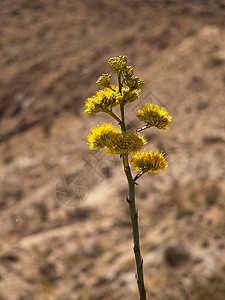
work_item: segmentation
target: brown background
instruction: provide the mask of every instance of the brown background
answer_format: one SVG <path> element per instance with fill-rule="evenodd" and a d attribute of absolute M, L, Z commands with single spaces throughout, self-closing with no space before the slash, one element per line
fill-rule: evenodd
<path fill-rule="evenodd" d="M 135 108 L 146 102 L 164 105 L 174 118 L 169 131 L 152 130 L 144 132 L 149 143 L 146 148 L 163 150 L 167 154 L 170 165 L 166 172 L 154 175 L 146 175 L 140 178 L 137 188 L 137 195 L 146 287 L 150 299 L 159 300 L 165 299 L 222 300 L 225 293 L 225 223 L 224 219 L 225 207 L 225 150 L 225 5 L 225 1 L 162 1 L 52 0 L 44 1 L 16 0 L 2 0 L 0 4 L 1 13 L 0 24 L 0 207 L 0 299 L 17 300 L 94 300 L 138 299 L 135 279 L 131 230 L 127 204 L 125 200 L 127 185 L 119 157 L 99 151 L 91 152 L 88 148 L 86 138 L 90 128 L 102 120 L 109 120 L 104 114 L 86 115 L 83 108 L 85 99 L 93 94 L 97 88 L 95 82 L 102 73 L 111 73 L 110 66 L 106 63 L 111 56 L 128 55 L 128 64 L 134 66 L 135 74 L 145 80 L 141 99 L 126 106 L 127 125 L 132 129 L 143 126 L 136 117 Z"/>

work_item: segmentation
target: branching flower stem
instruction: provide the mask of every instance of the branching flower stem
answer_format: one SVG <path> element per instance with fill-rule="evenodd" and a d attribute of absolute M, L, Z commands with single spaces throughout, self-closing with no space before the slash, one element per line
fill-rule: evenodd
<path fill-rule="evenodd" d="M 144 173 L 143 171 L 139 172 L 134 178 L 134 182 L 136 183 L 136 180 L 140 178 Z"/>
<path fill-rule="evenodd" d="M 107 113 L 111 116 L 117 121 L 118 121 L 118 124 L 121 124 L 122 121 L 112 112 L 114 111 L 108 111 Z"/>
<path fill-rule="evenodd" d="M 112 69 L 117 72 L 118 86 L 110 85 L 111 74 L 104 74 L 100 76 L 96 83 L 103 89 L 96 92 L 94 96 L 87 98 L 85 102 L 85 112 L 90 113 L 105 112 L 118 122 L 120 129 L 110 123 L 101 123 L 91 129 L 91 133 L 87 137 L 90 149 L 99 149 L 104 148 L 104 151 L 110 154 L 117 154 L 122 158 L 124 171 L 127 179 L 129 190 L 129 195 L 126 199 L 127 203 L 128 201 L 133 234 L 133 246 L 136 268 L 136 276 L 140 300 L 146 300 L 146 292 L 144 284 L 143 267 L 143 263 L 140 246 L 138 223 L 138 214 L 135 202 L 135 188 L 136 182 L 143 174 L 161 171 L 164 171 L 168 166 L 167 157 L 163 152 L 142 150 L 141 149 L 147 142 L 139 132 L 151 127 L 156 127 L 163 130 L 168 129 L 173 117 L 169 115 L 165 108 L 153 103 L 151 104 L 147 103 L 137 109 L 137 116 L 140 121 L 144 122 L 145 125 L 135 131 L 127 131 L 125 120 L 125 104 L 137 100 L 139 97 L 140 88 L 144 85 L 144 81 L 139 77 L 134 75 L 134 71 L 132 67 L 127 65 L 127 57 L 125 56 L 114 57 L 110 58 L 108 62 Z M 113 108 L 118 105 L 120 106 L 120 116 L 114 113 Z M 138 172 L 134 178 L 131 172 L 130 165 Z M 128 156 L 133 153 L 132 157 L 128 159 Z"/>

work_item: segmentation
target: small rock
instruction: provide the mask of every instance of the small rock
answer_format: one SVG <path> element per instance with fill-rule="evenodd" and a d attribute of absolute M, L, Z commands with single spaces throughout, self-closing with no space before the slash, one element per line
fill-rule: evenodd
<path fill-rule="evenodd" d="M 173 246 L 169 246 L 165 249 L 164 254 L 164 258 L 168 265 L 174 267 L 176 267 L 181 265 L 187 262 L 190 258 L 190 254 L 186 248 L 182 245 L 177 245 Z"/>

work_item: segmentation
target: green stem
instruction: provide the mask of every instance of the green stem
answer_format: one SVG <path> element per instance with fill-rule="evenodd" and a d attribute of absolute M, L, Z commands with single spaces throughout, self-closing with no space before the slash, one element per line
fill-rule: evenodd
<path fill-rule="evenodd" d="M 122 88 L 121 75 L 119 71 L 118 73 L 118 81 L 119 87 L 119 91 L 122 95 Z"/>
<path fill-rule="evenodd" d="M 121 124 L 121 128 L 123 132 L 126 132 L 125 120 L 124 109 L 124 103 L 120 103 L 121 120 L 122 121 Z M 118 77 L 119 91 L 121 94 L 122 96 L 122 88 L 121 75 L 122 74 L 118 73 Z"/>
<path fill-rule="evenodd" d="M 132 176 L 129 165 L 128 159 L 128 155 L 124 156 L 123 157 L 123 163 L 126 176 L 128 181 L 129 189 L 129 197 L 127 201 L 129 205 L 131 219 L 133 232 L 133 237 L 134 249 L 133 247 L 135 257 L 137 276 L 137 282 L 140 300 L 146 300 L 146 292 L 144 284 L 143 267 L 143 261 L 141 255 L 139 236 L 138 221 L 138 214 L 136 209 L 135 200 L 135 183 L 132 177 Z"/>
<path fill-rule="evenodd" d="M 127 178 L 129 189 L 129 197 L 127 200 L 129 207 L 131 220 L 133 233 L 133 239 L 134 247 L 133 247 L 135 259 L 137 276 L 137 282 L 139 294 L 139 299 L 142 300 L 146 300 L 146 292 L 144 284 L 143 267 L 143 261 L 141 255 L 139 236 L 138 219 L 138 214 L 136 209 L 135 198 L 135 182 L 132 176 L 130 168 L 128 159 L 128 155 L 124 155 L 123 158 L 123 164 L 125 173 Z M 122 132 L 126 132 L 126 129 L 124 117 L 124 104 L 122 103 L 120 104 L 121 118 L 121 122 L 120 124 Z M 119 92 L 122 94 L 121 74 L 119 72 L 118 76 L 119 88 Z"/>
<path fill-rule="evenodd" d="M 124 117 L 124 104 L 122 103 L 120 103 L 121 118 L 122 120 L 121 124 L 121 128 L 123 132 L 126 132 L 126 129 Z"/>
<path fill-rule="evenodd" d="M 117 123 L 121 124 L 122 121 L 111 111 L 106 112 L 111 116 L 117 121 L 119 122 Z"/>

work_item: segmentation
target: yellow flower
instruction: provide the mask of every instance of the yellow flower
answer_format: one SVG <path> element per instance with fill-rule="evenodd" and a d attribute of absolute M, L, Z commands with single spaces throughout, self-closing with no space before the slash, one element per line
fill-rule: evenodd
<path fill-rule="evenodd" d="M 164 107 L 160 107 L 159 105 L 146 103 L 146 104 L 141 107 L 137 109 L 138 115 L 136 116 L 140 119 L 139 120 L 143 121 L 149 125 L 149 127 L 156 127 L 164 130 L 169 128 L 168 126 L 171 122 L 172 121 L 172 117 L 169 114 Z"/>
<path fill-rule="evenodd" d="M 106 112 L 110 111 L 113 107 L 119 104 L 122 98 L 122 97 L 118 90 L 118 87 L 114 86 L 110 87 L 112 88 L 105 88 L 102 90 L 98 90 L 93 97 L 89 98 L 86 99 L 85 106 L 85 112 L 89 113 Z"/>
<path fill-rule="evenodd" d="M 150 152 L 144 151 L 140 151 L 133 155 L 132 159 L 131 160 L 131 164 L 135 169 L 137 171 L 141 171 L 142 173 L 151 172 L 155 173 L 159 171 L 164 171 L 167 167 L 168 169 L 168 162 L 166 162 L 166 158 L 167 158 L 164 153 L 155 152 L 149 151 Z"/>
<path fill-rule="evenodd" d="M 89 143 L 90 149 L 94 149 L 103 148 L 105 147 L 108 140 L 111 136 L 116 134 L 121 133 L 121 130 L 109 122 L 110 123 L 101 123 L 99 124 L 95 127 L 91 128 L 91 133 L 88 135 L 87 140 Z"/>
<path fill-rule="evenodd" d="M 146 141 L 139 133 L 135 132 L 122 132 L 124 133 L 119 133 L 111 135 L 110 136 L 106 143 L 105 150 L 108 153 L 113 154 L 117 154 L 126 155 L 132 152 L 138 151 L 139 150 L 147 143 Z"/>

